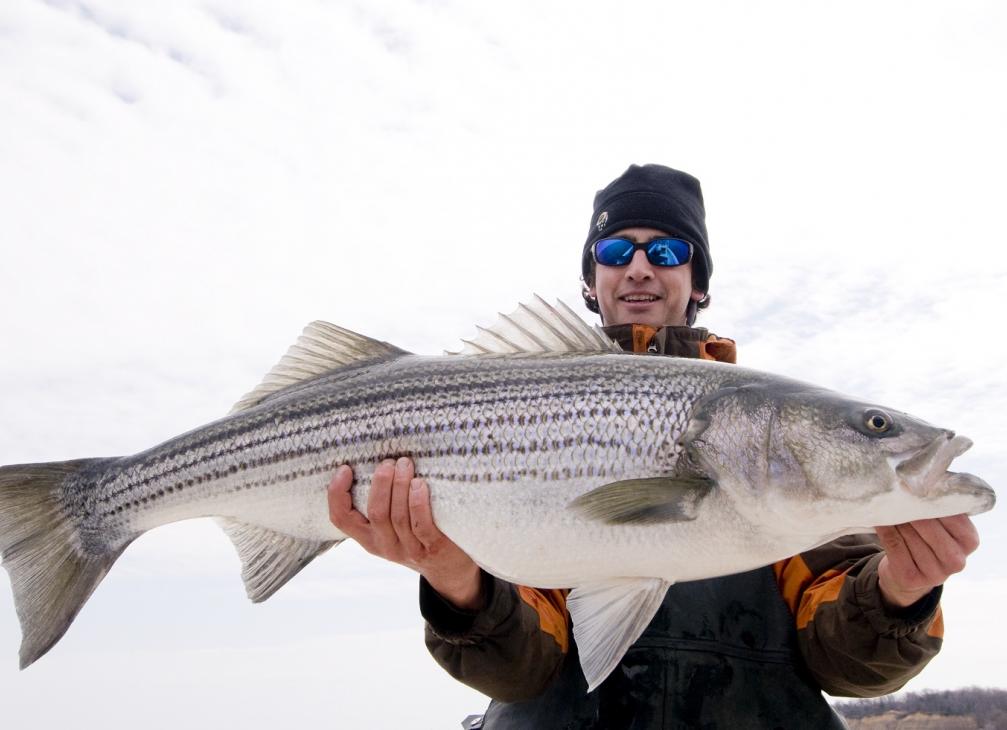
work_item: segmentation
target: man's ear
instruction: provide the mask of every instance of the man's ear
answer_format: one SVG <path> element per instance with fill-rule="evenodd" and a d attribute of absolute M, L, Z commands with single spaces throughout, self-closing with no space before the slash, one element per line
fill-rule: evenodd
<path fill-rule="evenodd" d="M 693 289 L 690 296 L 690 299 L 697 302 L 701 301 L 706 295 L 705 293 L 696 289 Z"/>
<path fill-rule="evenodd" d="M 587 286 L 587 293 L 589 297 L 596 300 L 597 298 L 597 294 L 595 285 Z"/>

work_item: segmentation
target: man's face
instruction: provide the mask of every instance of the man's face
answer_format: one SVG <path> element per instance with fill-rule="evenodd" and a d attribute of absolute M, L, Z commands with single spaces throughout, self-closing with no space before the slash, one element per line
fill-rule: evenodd
<path fill-rule="evenodd" d="M 588 290 L 597 298 L 604 325 L 629 324 L 647 324 L 655 327 L 686 324 L 686 309 L 690 298 L 698 302 L 704 294 L 692 288 L 692 263 L 674 267 L 652 266 L 643 250 L 636 250 L 629 265 L 617 267 L 595 264 L 595 284 Z M 634 227 L 621 230 L 607 236 L 624 238 L 641 243 L 669 235 L 657 229 L 641 227 Z"/>

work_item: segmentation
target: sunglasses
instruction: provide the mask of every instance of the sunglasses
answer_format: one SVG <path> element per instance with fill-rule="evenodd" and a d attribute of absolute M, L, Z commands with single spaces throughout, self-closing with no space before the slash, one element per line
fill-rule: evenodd
<path fill-rule="evenodd" d="M 663 267 L 674 267 L 686 264 L 691 260 L 693 252 L 693 244 L 678 238 L 667 237 L 655 239 L 645 243 L 639 243 L 623 238 L 609 238 L 596 241 L 592 247 L 595 262 L 599 264 L 618 267 L 628 265 L 637 251 L 642 249 L 651 265 Z"/>

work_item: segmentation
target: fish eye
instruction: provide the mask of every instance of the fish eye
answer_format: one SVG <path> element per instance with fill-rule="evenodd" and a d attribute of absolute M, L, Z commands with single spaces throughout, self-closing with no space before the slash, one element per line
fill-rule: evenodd
<path fill-rule="evenodd" d="M 870 409 L 864 413 L 864 424 L 867 429 L 874 433 L 885 433 L 891 428 L 892 420 L 890 416 L 884 412 L 878 409 Z"/>

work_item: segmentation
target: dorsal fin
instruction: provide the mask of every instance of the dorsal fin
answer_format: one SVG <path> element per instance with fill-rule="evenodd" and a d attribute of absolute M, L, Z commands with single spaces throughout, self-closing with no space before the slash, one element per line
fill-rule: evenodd
<path fill-rule="evenodd" d="M 463 340 L 464 346 L 460 351 L 445 353 L 451 355 L 468 355 L 567 352 L 622 352 L 621 348 L 602 331 L 600 327 L 588 325 L 560 299 L 554 307 L 535 294 L 533 300 L 522 304 L 510 315 L 500 314 L 496 323 L 490 328 L 477 327 L 479 334 L 472 340 Z"/>
<path fill-rule="evenodd" d="M 296 342 L 270 371 L 259 385 L 239 400 L 231 410 L 231 414 L 253 407 L 270 395 L 289 386 L 352 363 L 393 355 L 404 355 L 408 352 L 387 343 L 373 339 L 323 321 L 314 321 L 307 325 Z"/>

